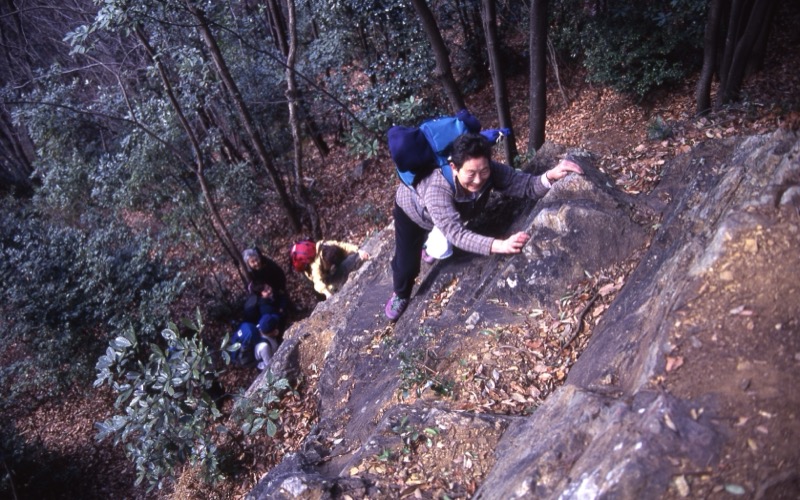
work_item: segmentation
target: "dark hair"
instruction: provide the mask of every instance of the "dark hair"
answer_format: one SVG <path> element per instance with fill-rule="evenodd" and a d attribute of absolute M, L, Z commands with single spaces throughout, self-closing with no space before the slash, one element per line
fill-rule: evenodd
<path fill-rule="evenodd" d="M 336 269 L 347 257 L 347 252 L 339 246 L 323 244 L 320 249 L 321 263 L 321 269 L 324 274 L 334 273 Z"/>
<path fill-rule="evenodd" d="M 485 158 L 491 161 L 491 144 L 487 138 L 480 134 L 472 133 L 465 133 L 460 136 L 453 142 L 450 160 L 455 166 L 459 170 L 467 160 L 478 158 Z"/>

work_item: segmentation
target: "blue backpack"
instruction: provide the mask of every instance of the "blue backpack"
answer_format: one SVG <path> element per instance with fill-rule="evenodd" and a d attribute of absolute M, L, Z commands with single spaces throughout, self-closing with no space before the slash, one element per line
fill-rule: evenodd
<path fill-rule="evenodd" d="M 455 116 L 447 116 L 425 121 L 418 127 L 393 126 L 387 133 L 390 152 L 400 179 L 404 184 L 413 188 L 417 182 L 438 168 L 442 170 L 443 175 L 451 187 L 455 186 L 449 158 L 451 147 L 456 138 L 465 133 L 480 133 L 494 143 L 509 133 L 509 129 L 492 129 L 480 132 L 481 126 L 479 121 L 466 110 L 462 110 Z"/>
<path fill-rule="evenodd" d="M 246 367 L 255 364 L 255 359 L 254 350 L 255 344 L 260 335 L 256 324 L 247 322 L 243 322 L 231 340 L 231 344 L 240 343 L 240 348 L 231 353 L 231 361 L 234 365 Z"/>

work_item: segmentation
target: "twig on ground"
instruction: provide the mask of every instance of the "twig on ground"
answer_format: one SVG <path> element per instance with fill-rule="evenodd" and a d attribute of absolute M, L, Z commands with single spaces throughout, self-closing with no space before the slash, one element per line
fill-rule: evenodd
<path fill-rule="evenodd" d="M 577 324 L 574 331 L 571 334 L 569 338 L 562 348 L 562 351 L 568 347 L 580 333 L 582 330 L 583 320 L 586 314 L 591 307 L 599 296 L 599 292 L 596 292 L 592 297 L 586 304 L 579 314 L 577 318 Z"/>

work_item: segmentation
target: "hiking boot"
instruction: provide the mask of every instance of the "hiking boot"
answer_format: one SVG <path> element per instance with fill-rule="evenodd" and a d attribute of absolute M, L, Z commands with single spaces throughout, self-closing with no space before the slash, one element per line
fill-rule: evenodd
<path fill-rule="evenodd" d="M 421 254 L 421 257 L 424 262 L 428 264 L 432 264 L 436 262 L 437 260 L 436 258 L 429 255 L 423 247 Z"/>
<path fill-rule="evenodd" d="M 407 307 L 410 299 L 405 299 L 398 297 L 394 292 L 391 297 L 387 302 L 385 306 L 385 313 L 386 317 L 392 321 L 396 321 L 400 317 Z"/>

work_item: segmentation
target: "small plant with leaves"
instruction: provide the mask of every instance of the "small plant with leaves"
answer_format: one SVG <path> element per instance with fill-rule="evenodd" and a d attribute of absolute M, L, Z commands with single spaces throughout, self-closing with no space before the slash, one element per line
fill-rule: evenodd
<path fill-rule="evenodd" d="M 674 134 L 673 130 L 670 124 L 665 121 L 661 116 L 656 116 L 648 122 L 647 129 L 647 137 L 651 140 L 664 140 L 673 136 Z"/>
<path fill-rule="evenodd" d="M 357 157 L 370 158 L 375 157 L 378 153 L 380 145 L 378 138 L 374 135 L 359 129 L 357 129 L 345 136 L 344 141 L 347 145 L 349 152 Z"/>
<path fill-rule="evenodd" d="M 430 388 L 439 395 L 448 396 L 452 396 L 453 386 L 453 382 L 432 369 L 427 364 L 428 357 L 433 356 L 429 351 L 415 351 L 410 353 L 400 352 L 400 364 L 401 384 L 399 390 L 403 399 L 407 399 L 411 390 L 415 391 L 416 396 L 420 397 L 425 389 Z"/>
<path fill-rule="evenodd" d="M 433 447 L 433 438 L 439 435 L 438 429 L 431 427 L 426 428 L 420 431 L 409 423 L 408 415 L 404 415 L 398 423 L 392 427 L 392 432 L 399 436 L 402 440 L 403 444 L 401 451 L 402 455 L 410 455 L 417 448 L 420 443 L 424 443 L 429 448 Z"/>
<path fill-rule="evenodd" d="M 249 437 L 254 435 L 264 428 L 270 437 L 274 437 L 277 433 L 280 416 L 279 402 L 282 394 L 291 389 L 288 380 L 284 378 L 277 379 L 272 373 L 268 372 L 265 379 L 252 395 L 240 395 L 232 419 L 240 424 L 244 436 Z"/>
<path fill-rule="evenodd" d="M 135 463 L 137 475 L 136 485 L 147 479 L 151 488 L 164 486 L 164 480 L 175 476 L 177 468 L 187 462 L 200 466 L 205 478 L 212 483 L 221 479 L 218 460 L 218 451 L 212 435 L 213 424 L 222 417 L 211 394 L 218 375 L 213 366 L 210 352 L 199 336 L 204 326 L 198 310 L 196 323 L 184 322 L 194 334 L 186 338 L 179 336 L 177 325 L 171 324 L 161 333 L 168 346 L 165 350 L 152 342 L 148 346 L 150 353 L 146 361 L 141 361 L 145 348 L 131 330 L 111 341 L 105 353 L 97 362 L 95 388 L 108 383 L 118 395 L 115 407 L 124 409 L 123 413 L 96 424 L 98 441 L 113 436 L 114 444 L 124 444 L 126 455 Z"/>

